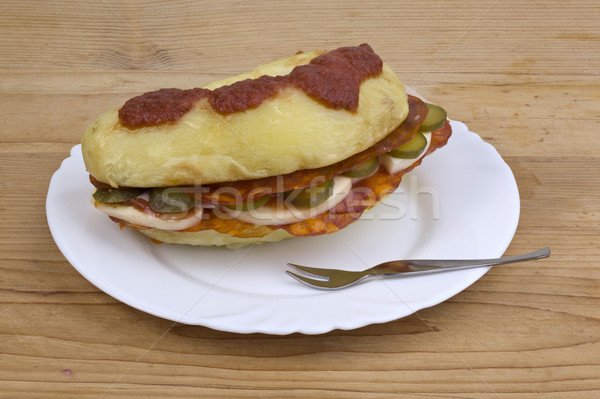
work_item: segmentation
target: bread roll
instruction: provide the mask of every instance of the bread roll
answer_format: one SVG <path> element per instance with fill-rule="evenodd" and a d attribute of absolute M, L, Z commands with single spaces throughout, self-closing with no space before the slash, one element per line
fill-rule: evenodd
<path fill-rule="evenodd" d="M 108 215 L 123 228 L 133 228 L 157 241 L 191 245 L 236 247 L 285 239 L 335 233 L 352 223 L 398 187 L 403 175 L 421 163 L 422 158 L 446 144 L 452 132 L 443 108 L 425 125 L 431 105 L 407 94 L 404 87 L 392 71 L 366 44 L 355 47 L 345 47 L 327 52 L 300 53 L 259 67 L 251 72 L 213 83 L 198 89 L 163 89 L 132 98 L 121 107 L 104 113 L 85 131 L 82 140 L 83 158 L 97 192 L 93 193 L 96 208 Z M 431 126 L 426 136 L 418 132 L 423 126 Z M 422 146 L 422 137 L 426 137 L 427 145 Z M 404 159 L 391 159 L 390 154 Z"/>
<path fill-rule="evenodd" d="M 274 242 L 293 237 L 290 233 L 282 229 L 275 230 L 269 234 L 261 237 L 238 237 L 233 235 L 221 233 L 214 230 L 205 230 L 193 232 L 185 232 L 171 231 L 156 229 L 139 230 L 139 231 L 157 241 L 174 244 L 180 244 L 200 246 L 224 246 L 228 248 L 233 249 L 249 245 L 270 242 Z"/>
<path fill-rule="evenodd" d="M 407 98 L 404 87 L 390 68 L 384 63 L 382 73 L 361 83 L 357 112 L 328 107 L 310 97 L 297 87 L 287 87 L 265 100 L 256 108 L 224 115 L 217 113 L 211 106 L 207 98 L 200 99 L 176 122 L 130 129 L 120 122 L 117 108 L 103 114 L 85 130 L 82 140 L 83 157 L 89 173 L 99 181 L 113 186 L 158 187 L 226 182 L 280 175 L 303 169 L 312 169 L 336 163 L 370 147 L 382 139 L 405 119 L 408 112 Z M 254 79 L 264 75 L 273 76 L 287 75 L 296 66 L 305 64 L 323 52 L 312 52 L 299 54 L 260 66 L 251 72 L 209 84 L 205 87 L 211 90 L 247 79 Z"/>

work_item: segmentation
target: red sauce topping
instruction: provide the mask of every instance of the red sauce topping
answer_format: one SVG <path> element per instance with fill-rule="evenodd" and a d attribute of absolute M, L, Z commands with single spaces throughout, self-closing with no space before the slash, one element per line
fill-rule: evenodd
<path fill-rule="evenodd" d="M 163 89 L 153 92 L 146 93 L 128 100 L 119 111 L 119 118 L 124 127 L 135 128 L 176 122 L 200 99 L 206 97 L 214 110 L 223 115 L 239 112 L 258 107 L 263 101 L 273 96 L 285 87 L 296 87 L 315 100 L 333 109 L 345 109 L 355 113 L 358 107 L 360 85 L 366 79 L 379 75 L 382 70 L 383 62 L 367 43 L 356 47 L 342 47 L 314 58 L 308 64 L 295 67 L 289 75 L 276 77 L 266 76 L 237 82 L 231 85 L 218 88 L 212 91 L 205 89 Z"/>
<path fill-rule="evenodd" d="M 289 76 L 292 85 L 304 91 L 307 95 L 333 109 L 344 109 L 355 112 L 358 107 L 360 85 L 365 79 L 377 76 L 382 71 L 383 63 L 380 57 L 376 55 L 367 43 L 357 47 L 345 47 L 324 54 L 315 58 L 308 64 L 299 66 L 293 69 Z"/>
<path fill-rule="evenodd" d="M 210 90 L 198 88 L 187 90 L 172 88 L 170 89 L 161 89 L 157 91 L 146 93 L 128 100 L 119 111 L 119 118 L 122 124 L 128 127 L 133 128 L 157 125 L 164 123 L 168 123 L 175 122 L 191 109 L 195 102 L 204 97 L 209 96 Z"/>
<path fill-rule="evenodd" d="M 209 98 L 210 103 L 214 110 L 224 115 L 255 108 L 259 106 L 264 100 L 276 94 L 286 83 L 287 77 L 273 77 L 265 75 L 255 79 L 248 79 L 236 82 L 230 85 L 221 87 L 216 89 L 210 93 Z"/>

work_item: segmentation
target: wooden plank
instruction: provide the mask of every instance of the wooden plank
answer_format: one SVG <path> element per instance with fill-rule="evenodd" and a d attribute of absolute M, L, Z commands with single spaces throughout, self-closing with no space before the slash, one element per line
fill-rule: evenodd
<path fill-rule="evenodd" d="M 479 1 L 475 0 L 400 2 L 371 1 L 177 1 L 102 0 L 89 2 L 23 0 L 0 5 L 0 245 L 0 397 L 21 398 L 190 398 L 203 397 L 226 398 L 482 398 L 486 399 L 589 398 L 600 397 L 600 202 L 600 81 L 600 6 L 596 0 Z M 444 303 L 393 322 L 315 336 L 240 335 L 173 323 L 130 308 L 98 290 L 71 267 L 52 240 L 45 218 L 45 198 L 50 177 L 96 116 L 134 95 L 162 87 L 196 87 L 298 51 L 359 44 L 368 41 L 407 85 L 446 108 L 451 118 L 462 122 L 496 148 L 514 172 L 521 196 L 521 222 L 506 254 L 522 253 L 548 245 L 554 253 L 548 260 L 493 269 L 469 288 Z"/>

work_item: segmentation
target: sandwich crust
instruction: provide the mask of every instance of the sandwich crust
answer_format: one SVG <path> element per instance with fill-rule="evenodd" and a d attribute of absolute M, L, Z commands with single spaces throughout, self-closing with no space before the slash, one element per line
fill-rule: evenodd
<path fill-rule="evenodd" d="M 277 229 L 262 237 L 239 237 L 228 234 L 218 232 L 214 230 L 205 230 L 188 232 L 182 231 L 171 231 L 156 229 L 148 229 L 146 230 L 138 230 L 142 233 L 159 242 L 174 244 L 180 244 L 200 246 L 225 246 L 228 248 L 233 249 L 249 245 L 270 242 L 275 242 L 294 237 L 290 233 L 282 229 Z"/>
<path fill-rule="evenodd" d="M 99 181 L 113 186 L 152 187 L 204 184 L 262 178 L 290 173 L 298 170 L 318 168 L 336 163 L 370 147 L 382 139 L 405 119 L 408 112 L 407 96 L 404 87 L 390 68 L 384 62 L 381 74 L 363 81 L 360 88 L 357 112 L 327 107 L 295 87 L 284 88 L 255 108 L 226 115 L 219 114 L 211 106 L 208 98 L 201 98 L 177 122 L 131 129 L 120 122 L 117 108 L 103 114 L 87 128 L 82 139 L 83 158 L 89 173 Z M 255 79 L 261 76 L 286 76 L 297 66 L 306 64 L 323 52 L 315 52 L 299 54 L 260 66 L 251 72 L 209 84 L 204 88 L 212 90 L 247 79 Z"/>

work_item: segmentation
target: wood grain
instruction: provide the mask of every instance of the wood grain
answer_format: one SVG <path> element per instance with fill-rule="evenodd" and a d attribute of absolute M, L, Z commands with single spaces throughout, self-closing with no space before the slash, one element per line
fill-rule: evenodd
<path fill-rule="evenodd" d="M 600 141 L 600 7 L 597 1 L 516 1 L 472 0 L 401 2 L 371 1 L 175 1 L 38 1 L 0 2 L 0 183 L 0 398 L 160 398 L 165 397 L 310 398 L 600 398 Z M 45 218 L 45 199 L 50 177 L 96 115 L 134 95 L 161 87 L 195 87 L 298 51 L 358 44 L 368 41 L 408 85 L 447 108 L 450 118 L 464 122 L 500 152 L 515 174 L 521 197 L 521 221 L 507 255 L 550 246 L 553 257 L 524 267 L 517 265 L 494 269 L 468 289 L 444 303 L 398 321 L 315 336 L 239 335 L 169 322 L 132 309 L 96 289 L 70 266 L 53 242 Z"/>

